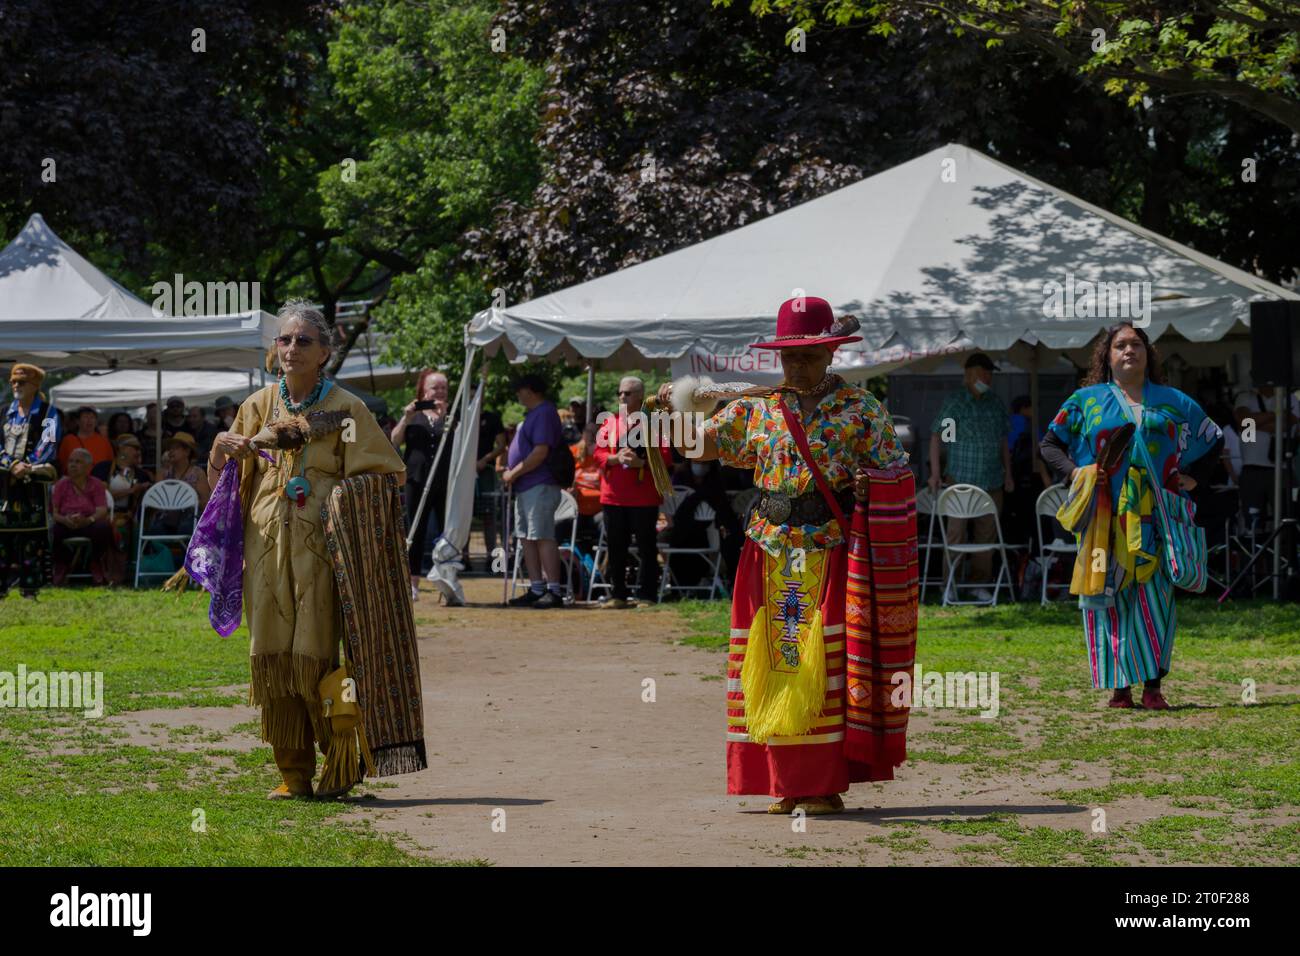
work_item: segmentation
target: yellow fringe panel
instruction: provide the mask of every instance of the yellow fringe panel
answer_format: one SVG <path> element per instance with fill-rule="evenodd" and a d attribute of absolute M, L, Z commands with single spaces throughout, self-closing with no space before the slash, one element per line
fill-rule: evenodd
<path fill-rule="evenodd" d="M 801 735 L 812 729 L 825 706 L 826 686 L 825 646 L 821 610 L 816 611 L 806 635 L 800 642 L 799 666 L 793 674 L 777 670 L 772 665 L 767 609 L 763 607 L 757 612 L 752 623 L 741 674 L 748 734 L 753 742 L 764 743 L 771 737 Z"/>

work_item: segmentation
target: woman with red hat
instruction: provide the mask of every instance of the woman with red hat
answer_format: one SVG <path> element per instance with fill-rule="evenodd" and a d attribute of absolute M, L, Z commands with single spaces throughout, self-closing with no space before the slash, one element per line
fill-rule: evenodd
<path fill-rule="evenodd" d="M 785 302 L 778 312 L 776 337 L 755 347 L 780 350 L 785 383 L 778 389 L 733 400 L 702 426 L 700 447 L 681 449 L 688 457 L 752 469 L 760 497 L 748 525 L 733 597 L 727 688 L 727 778 L 729 794 L 767 794 L 778 798 L 768 812 L 822 814 L 843 811 L 842 795 L 852 782 L 890 779 L 903 760 L 907 709 L 891 706 L 892 673 L 910 669 L 915 637 L 916 594 L 914 481 L 889 414 L 871 393 L 828 371 L 837 345 L 862 339 L 845 333 L 825 299 L 803 297 Z M 671 382 L 660 389 L 657 405 L 683 412 L 700 410 Z M 717 401 L 701 389 L 705 405 Z"/>

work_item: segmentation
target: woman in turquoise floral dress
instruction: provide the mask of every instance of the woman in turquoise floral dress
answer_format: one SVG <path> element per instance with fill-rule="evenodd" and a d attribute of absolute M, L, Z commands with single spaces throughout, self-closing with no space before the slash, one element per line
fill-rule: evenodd
<path fill-rule="evenodd" d="M 1164 384 L 1159 357 L 1144 331 L 1125 322 L 1107 328 L 1097 341 L 1085 385 L 1069 396 L 1051 423 L 1040 448 L 1044 459 L 1068 486 L 1077 470 L 1097 462 L 1100 449 L 1130 420 L 1138 425 L 1123 462 L 1108 478 L 1117 520 L 1139 522 L 1142 545 L 1134 552 L 1147 558 L 1125 568 L 1114 594 L 1099 598 L 1081 597 L 1080 603 L 1093 687 L 1113 689 L 1110 707 L 1133 708 L 1130 685 L 1144 681 L 1143 708 L 1167 709 L 1160 682 L 1170 669 L 1176 626 L 1174 587 L 1161 558 L 1156 514 L 1152 514 L 1152 486 L 1136 442 L 1145 441 L 1160 486 L 1173 493 L 1187 492 L 1207 478 L 1223 434 L 1191 396 Z M 1128 550 L 1113 546 L 1106 549 L 1107 562 L 1117 561 Z"/>

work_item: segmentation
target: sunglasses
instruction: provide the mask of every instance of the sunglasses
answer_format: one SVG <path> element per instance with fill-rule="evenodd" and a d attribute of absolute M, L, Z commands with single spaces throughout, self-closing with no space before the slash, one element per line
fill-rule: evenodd
<path fill-rule="evenodd" d="M 282 347 L 287 347 L 296 342 L 297 345 L 304 348 L 310 346 L 319 340 L 308 336 L 301 336 L 282 335 L 277 337 L 275 341 Z"/>

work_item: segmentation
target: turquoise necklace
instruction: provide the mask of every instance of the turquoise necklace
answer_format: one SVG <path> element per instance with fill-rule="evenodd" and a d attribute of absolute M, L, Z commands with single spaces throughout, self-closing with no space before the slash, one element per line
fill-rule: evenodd
<path fill-rule="evenodd" d="M 319 401 L 325 388 L 326 382 L 324 375 L 320 375 L 315 387 L 302 403 L 295 404 L 290 401 L 285 377 L 280 378 L 279 389 L 281 399 L 286 409 L 293 415 L 299 415 Z M 301 457 L 300 474 L 288 481 L 283 493 L 300 508 L 305 507 L 307 497 L 311 492 L 311 486 L 305 477 L 306 463 L 306 449 L 302 448 L 299 453 Z M 286 525 L 288 520 L 286 515 Z"/>
<path fill-rule="evenodd" d="M 281 399 L 286 409 L 292 414 L 297 415 L 302 413 L 320 400 L 325 383 L 325 377 L 321 375 L 312 391 L 301 404 L 295 404 L 290 401 L 286 378 L 281 376 L 279 387 L 279 391 Z"/>

